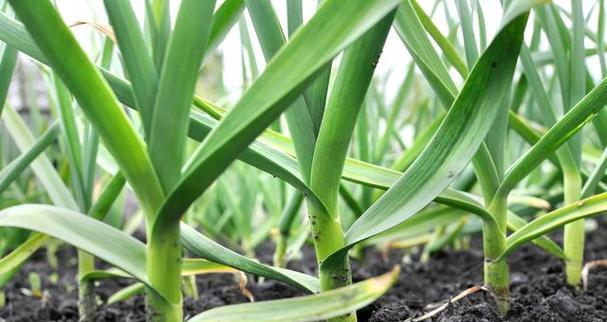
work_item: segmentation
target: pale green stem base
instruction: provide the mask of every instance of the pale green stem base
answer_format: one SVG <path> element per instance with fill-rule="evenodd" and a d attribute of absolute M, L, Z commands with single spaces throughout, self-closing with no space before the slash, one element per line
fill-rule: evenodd
<path fill-rule="evenodd" d="M 504 317 L 508 312 L 510 307 L 509 298 L 510 300 L 509 283 L 509 268 L 506 257 L 496 261 L 494 260 L 504 251 L 506 244 L 506 226 L 507 204 L 506 198 L 499 198 L 494 201 L 490 210 L 499 226 L 483 224 L 483 244 L 485 260 L 484 267 L 484 282 L 486 286 L 490 288 L 494 296 L 497 312 L 500 317 Z"/>
<path fill-rule="evenodd" d="M 509 284 L 509 267 L 506 260 L 501 260 L 498 262 L 492 262 L 486 261 L 484 265 L 484 275 L 485 285 L 489 287 L 493 293 L 497 312 L 500 317 L 504 317 L 508 313 L 510 306 L 509 297 L 510 299 Z"/>
<path fill-rule="evenodd" d="M 348 256 L 346 256 L 343 262 L 337 267 L 331 267 L 331 269 L 323 269 L 322 262 L 331 254 L 344 246 L 344 235 L 339 217 L 333 218 L 312 205 L 308 205 L 309 215 L 312 228 L 312 235 L 319 267 L 319 275 L 321 291 L 326 291 L 346 286 L 352 284 L 351 269 Z M 327 320 L 333 322 L 357 322 L 355 311 L 345 315 Z"/>
<path fill-rule="evenodd" d="M 281 233 L 277 236 L 276 247 L 276 249 L 274 253 L 273 262 L 274 262 L 274 266 L 279 267 L 284 267 L 285 265 L 285 260 L 287 245 L 287 236 L 286 236 Z"/>
<path fill-rule="evenodd" d="M 188 276 L 184 277 L 183 284 L 183 294 L 188 297 L 196 299 L 199 295 L 198 288 L 196 282 L 196 277 L 197 276 L 193 275 L 192 276 Z"/>
<path fill-rule="evenodd" d="M 79 293 L 78 304 L 79 322 L 91 322 L 95 321 L 96 309 L 96 299 L 94 289 L 94 283 L 90 280 L 82 280 L 81 277 L 94 270 L 94 257 L 91 255 L 83 251 L 78 251 L 78 266 L 79 282 L 78 289 Z"/>
<path fill-rule="evenodd" d="M 579 287 L 581 280 L 581 275 L 583 263 L 583 256 L 585 240 L 585 228 L 584 219 L 565 225 L 564 232 L 564 251 L 568 258 L 565 263 L 565 267 L 567 283 L 572 286 Z"/>
<path fill-rule="evenodd" d="M 583 256 L 585 236 L 585 230 L 584 219 L 565 225 L 564 230 L 564 252 L 568 259 L 565 263 L 566 269 L 566 275 L 567 283 L 575 287 L 579 287 L 581 280 L 581 273 L 583 260 Z M 564 200 L 565 204 L 571 204 L 579 201 L 581 194 L 581 188 L 582 184 L 580 175 L 576 168 L 564 169 Z"/>
<path fill-rule="evenodd" d="M 151 290 L 147 290 L 147 305 L 148 321 L 155 322 L 183 322 L 183 316 L 182 308 L 181 273 L 182 251 L 180 241 L 180 234 L 179 223 L 170 227 L 163 227 L 164 229 L 151 234 L 147 247 L 147 272 L 151 283 L 157 290 L 163 294 L 163 297 Z"/>

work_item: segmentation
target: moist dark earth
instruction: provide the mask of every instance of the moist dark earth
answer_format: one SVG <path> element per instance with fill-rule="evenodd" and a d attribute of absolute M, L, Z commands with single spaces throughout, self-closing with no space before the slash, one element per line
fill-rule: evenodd
<path fill-rule="evenodd" d="M 525 246 L 510 256 L 511 274 L 511 313 L 501 321 L 491 309 L 490 296 L 481 292 L 472 295 L 450 306 L 440 314 L 425 321 L 456 322 L 525 321 L 542 322 L 565 321 L 585 321 L 592 322 L 607 321 L 607 268 L 597 268 L 591 271 L 588 291 L 577 291 L 565 286 L 562 262 L 534 246 Z M 479 243 L 472 242 L 471 249 L 463 251 L 442 251 L 433 255 L 426 263 L 418 262 L 416 253 L 405 257 L 402 251 L 392 251 L 386 256 L 374 249 L 369 249 L 365 252 L 364 261 L 353 260 L 353 271 L 355 282 L 384 273 L 397 264 L 402 264 L 402 269 L 398 281 L 389 292 L 372 304 L 358 311 L 359 321 L 403 321 L 411 317 L 419 316 L 433 304 L 443 301 L 470 287 L 481 283 L 483 261 Z M 6 304 L 0 313 L 0 321 L 15 322 L 52 321 L 77 321 L 77 292 L 75 282 L 76 264 L 73 250 L 65 245 L 58 253 L 59 263 L 57 269 L 52 269 L 43 251 L 36 253 L 5 288 Z M 215 307 L 249 301 L 242 294 L 232 274 L 211 274 L 197 277 L 199 297 L 184 299 L 185 318 Z M 110 305 L 100 305 L 96 321 L 119 321 L 134 322 L 145 321 L 143 296 L 138 296 L 127 301 Z M 298 296 L 303 294 L 292 287 L 273 281 L 259 281 L 249 277 L 248 287 L 257 301 Z M 586 260 L 607 258 L 607 224 L 603 221 L 596 230 L 587 234 Z M 104 280 L 99 283 L 96 289 L 100 302 L 104 303 L 116 291 L 132 283 L 127 280 Z M 314 255 L 310 246 L 303 250 L 302 259 L 290 262 L 290 268 L 314 275 Z M 25 290 L 30 288 L 28 276 L 33 271 L 41 276 L 44 296 L 40 298 L 29 296 Z M 272 259 L 272 245 L 268 242 L 258 249 L 258 259 L 268 262 Z M 55 284 L 50 282 L 53 274 L 59 278 Z M 559 234 L 553 234 L 557 240 Z"/>

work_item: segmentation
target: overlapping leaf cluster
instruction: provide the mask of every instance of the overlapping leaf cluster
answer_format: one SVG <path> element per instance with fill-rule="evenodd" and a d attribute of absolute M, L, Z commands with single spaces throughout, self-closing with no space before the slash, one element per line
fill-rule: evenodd
<path fill-rule="evenodd" d="M 247 273 L 284 282 L 312 294 L 306 297 L 223 307 L 194 316 L 190 321 L 307 321 L 311 320 L 356 321 L 355 310 L 377 299 L 396 280 L 399 270 L 352 285 L 350 257 L 366 247 L 382 244 L 404 247 L 424 245 L 424 256 L 446 246 L 466 247 L 468 235 L 481 231 L 485 257 L 485 283 L 496 296 L 498 313 L 507 313 L 509 280 L 507 256 L 523 243 L 532 242 L 566 261 L 568 283 L 579 285 L 585 232 L 583 219 L 607 210 L 604 177 L 607 161 L 606 111 L 607 81 L 594 82 L 607 74 L 604 59 L 604 2 L 599 0 L 597 33 L 586 29 L 583 2 L 571 1 L 570 11 L 543 1 L 503 1 L 503 16 L 495 34 L 488 38 L 481 1 L 457 1 L 453 12 L 448 1 L 438 1 L 429 12 L 414 0 L 356 1 L 327 0 L 320 3 L 311 17 L 304 19 L 303 1 L 296 0 L 286 3 L 286 33 L 271 0 L 181 1 L 175 16 L 168 0 L 145 0 L 145 21 L 139 21 L 129 0 L 102 1 L 110 28 L 101 28 L 100 47 L 93 55 L 86 53 L 51 1 L 9 0 L 0 16 L 0 39 L 4 44 L 0 66 L 0 99 L 6 132 L 14 142 L 3 142 L 0 226 L 26 229 L 6 229 L 2 236 L 1 283 L 6 283 L 28 257 L 53 237 L 77 247 L 81 318 L 93 321 L 95 312 L 94 279 L 130 277 L 137 281 L 111 298 L 114 302 L 145 290 L 150 321 L 183 321 L 182 295 L 196 296 L 195 274 L 218 272 Z M 244 91 L 230 109 L 212 103 L 196 84 L 212 75 L 215 51 L 236 23 L 240 31 Z M 53 114 L 47 118 L 31 113 L 39 128 L 32 128 L 5 100 L 19 53 L 39 62 Z M 411 58 L 393 101 L 387 100 L 386 89 L 375 70 L 392 28 Z M 283 268 L 306 242 L 313 244 L 318 262 L 318 277 Z M 276 243 L 273 266 L 252 259 L 256 247 L 273 236 Z M 125 194 L 132 190 L 138 205 L 137 213 L 123 217 Z M 586 67 L 588 54 L 598 54 L 602 75 L 592 75 Z M 442 6 L 450 31 L 435 26 L 432 17 Z M 563 248 L 544 235 L 565 226 Z M 146 244 L 131 235 L 141 222 L 145 228 Z M 258 40 L 266 65 L 260 69 L 253 41 Z M 116 267 L 98 271 L 94 256 Z M 183 248 L 198 258 L 183 259 Z M 413 131 L 412 141 L 404 138 L 405 129 Z M 541 52 L 544 36 L 551 50 Z M 597 48 L 584 48 L 589 39 Z"/>

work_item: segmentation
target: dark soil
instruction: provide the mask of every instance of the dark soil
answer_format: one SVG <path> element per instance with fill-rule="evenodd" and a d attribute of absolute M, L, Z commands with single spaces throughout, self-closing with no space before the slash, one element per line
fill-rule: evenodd
<path fill-rule="evenodd" d="M 367 250 L 363 264 L 353 260 L 354 279 L 357 281 L 384 273 L 396 264 L 402 264 L 401 274 L 395 286 L 379 300 L 358 312 L 359 321 L 403 321 L 411 317 L 420 315 L 430 305 L 446 300 L 469 287 L 480 284 L 482 280 L 482 255 L 478 243 L 473 243 L 472 250 L 440 252 L 434 255 L 425 263 L 410 259 L 398 251 L 391 251 L 387 260 L 377 250 Z M 607 321 L 607 268 L 598 268 L 592 271 L 589 281 L 589 289 L 584 292 L 572 290 L 564 284 L 563 266 L 561 261 L 532 246 L 526 246 L 515 252 L 510 258 L 512 303 L 511 311 L 504 321 L 531 321 L 536 322 L 569 321 L 585 321 L 592 322 Z M 74 279 L 76 267 L 75 252 L 65 246 L 58 252 L 59 264 L 56 270 L 51 268 L 43 251 L 36 253 L 5 288 L 6 306 L 0 311 L 0 322 L 10 322 L 77 321 L 77 292 Z M 197 299 L 186 298 L 184 307 L 186 318 L 214 307 L 249 301 L 242 294 L 232 274 L 215 274 L 197 277 L 197 284 L 200 295 Z M 481 322 L 500 321 L 492 310 L 489 295 L 476 293 L 451 306 L 441 314 L 426 321 L 457 322 Z M 141 295 L 125 302 L 100 306 L 97 321 L 144 321 L 144 301 Z M 273 281 L 255 281 L 251 276 L 248 288 L 258 301 L 304 295 L 292 287 Z M 598 230 L 587 234 L 586 260 L 607 258 L 607 225 L 601 224 Z M 133 282 L 127 280 L 105 280 L 98 283 L 96 290 L 101 303 L 118 290 Z M 314 255 L 310 248 L 305 248 L 302 259 L 290 263 L 290 268 L 310 274 L 314 273 Z M 27 276 L 34 271 L 42 277 L 43 298 L 31 296 L 27 292 L 31 287 Z M 271 262 L 272 248 L 269 242 L 258 249 L 258 256 L 262 261 Z M 57 283 L 51 283 L 52 275 L 58 277 Z"/>

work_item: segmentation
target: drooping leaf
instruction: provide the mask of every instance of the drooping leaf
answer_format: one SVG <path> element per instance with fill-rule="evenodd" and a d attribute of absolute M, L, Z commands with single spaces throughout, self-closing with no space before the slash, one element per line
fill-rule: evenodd
<path fill-rule="evenodd" d="M 388 290 L 398 277 L 400 270 L 398 266 L 389 273 L 348 286 L 314 295 L 285 299 L 243 304 L 225 306 L 204 312 L 188 320 L 188 322 L 192 322 L 267 321 L 317 321 L 339 316 L 365 306 L 374 301 Z"/>
<path fill-rule="evenodd" d="M 284 110 L 301 91 L 311 77 L 341 50 L 388 13 L 399 3 L 395 0 L 377 2 L 359 1 L 351 1 L 347 2 L 328 0 L 319 9 L 315 16 L 291 38 L 289 42 L 274 58 L 263 73 L 220 123 L 199 146 L 192 163 L 188 165 L 181 180 L 171 192 L 163 205 L 154 229 L 162 229 L 167 221 L 174 222 L 189 206 L 262 131 Z M 317 53 L 310 53 L 311 48 Z"/>
<path fill-rule="evenodd" d="M 333 261 L 339 262 L 339 256 L 346 256 L 347 249 L 364 240 L 407 220 L 425 206 L 446 188 L 470 161 L 489 130 L 496 114 L 495 102 L 505 98 L 508 93 L 521 44 L 528 14 L 523 14 L 507 22 L 504 28 L 499 32 L 473 68 L 463 87 L 436 133 L 422 153 L 396 183 L 352 225 L 346 234 L 347 245 L 326 260 L 322 265 L 333 265 Z"/>
<path fill-rule="evenodd" d="M 506 256 L 525 243 L 574 221 L 602 213 L 607 211 L 607 193 L 602 193 L 565 206 L 552 212 L 541 216 L 523 226 L 508 237 L 505 251 L 500 255 L 500 259 Z"/>
<path fill-rule="evenodd" d="M 4 191 L 45 149 L 50 146 L 59 134 L 59 123 L 54 123 L 28 150 L 12 161 L 0 171 L 0 193 Z"/>
<path fill-rule="evenodd" d="M 443 190 L 468 163 L 482 142 L 497 112 L 494 102 L 507 95 L 516 63 L 516 59 L 522 42 L 522 35 L 526 22 L 526 14 L 514 19 L 503 29 L 498 34 L 478 61 L 435 135 L 417 159 L 396 183 L 352 225 L 347 234 L 348 242 L 353 243 L 367 238 L 405 220 L 428 203 Z"/>
<path fill-rule="evenodd" d="M 194 254 L 210 261 L 232 267 L 248 273 L 269 278 L 283 282 L 312 293 L 318 292 L 320 288 L 318 280 L 314 277 L 294 271 L 274 267 L 260 263 L 257 261 L 238 254 L 206 237 L 198 232 L 193 228 L 183 223 L 181 225 L 181 239 L 184 247 Z"/>
<path fill-rule="evenodd" d="M 0 226 L 7 227 L 17 227 L 44 233 L 66 242 L 90 253 L 127 272 L 144 283 L 149 284 L 145 268 L 145 245 L 129 235 L 106 224 L 82 214 L 62 208 L 44 205 L 25 204 L 4 209 L 0 213 Z"/>
<path fill-rule="evenodd" d="M 78 210 L 78 205 L 65 185 L 49 159 L 46 155 L 42 154 L 36 159 L 32 161 L 31 165 L 32 169 L 42 185 L 44 187 L 53 203 L 58 206 L 73 210 Z M 12 107 L 7 106 L 4 115 L 5 121 L 5 125 L 19 149 L 24 153 L 33 148 L 36 144 L 36 140 L 19 114 L 12 108 Z"/>

